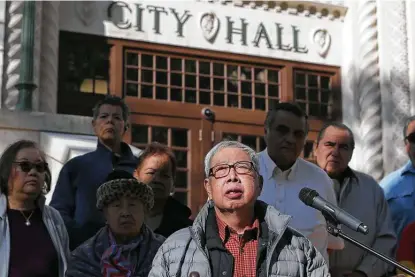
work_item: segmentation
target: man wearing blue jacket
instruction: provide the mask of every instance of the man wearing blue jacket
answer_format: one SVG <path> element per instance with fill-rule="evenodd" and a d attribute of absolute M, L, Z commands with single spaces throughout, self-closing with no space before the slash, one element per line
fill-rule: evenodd
<path fill-rule="evenodd" d="M 97 150 L 74 158 L 67 162 L 62 169 L 59 176 L 50 205 L 59 211 L 63 218 L 69 234 L 71 251 L 92 236 L 101 228 L 105 225 L 105 220 L 103 215 L 97 209 L 95 205 L 97 188 L 103 183 L 110 172 L 115 168 L 127 171 L 132 174 L 137 164 L 137 159 L 133 154 L 128 144 L 122 142 L 122 138 L 128 128 L 128 121 L 129 111 L 127 106 L 121 98 L 109 95 L 95 105 L 93 112 L 93 119 L 92 124 L 94 131 L 98 138 Z"/>

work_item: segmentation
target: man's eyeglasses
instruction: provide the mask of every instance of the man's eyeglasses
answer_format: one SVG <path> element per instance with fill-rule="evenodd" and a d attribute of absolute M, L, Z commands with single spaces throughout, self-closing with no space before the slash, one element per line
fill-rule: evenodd
<path fill-rule="evenodd" d="M 213 167 L 209 170 L 209 177 L 212 176 L 217 179 L 220 178 L 227 177 L 230 172 L 231 168 L 234 168 L 235 172 L 239 174 L 248 174 L 255 170 L 256 170 L 253 163 L 248 161 L 241 161 L 233 164 L 220 164 Z"/>
<path fill-rule="evenodd" d="M 18 165 L 21 169 L 22 171 L 26 173 L 31 171 L 32 168 L 35 168 L 37 172 L 42 173 L 44 173 L 45 172 L 48 165 L 46 162 L 37 163 L 33 163 L 25 161 L 21 161 L 23 162 L 13 162 L 13 163 Z"/>
<path fill-rule="evenodd" d="M 415 144 L 415 132 L 410 134 L 404 139 L 409 140 L 407 141 L 413 144 Z"/>

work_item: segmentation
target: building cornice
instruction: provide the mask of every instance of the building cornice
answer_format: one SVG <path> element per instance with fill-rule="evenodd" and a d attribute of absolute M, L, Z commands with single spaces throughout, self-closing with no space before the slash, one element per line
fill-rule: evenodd
<path fill-rule="evenodd" d="M 222 0 L 198 0 L 196 1 L 224 5 L 230 5 L 273 12 L 284 14 L 288 14 L 320 19 L 327 19 L 335 21 L 336 20 L 343 21 L 347 12 L 347 8 L 342 1 L 323 1 L 325 0 L 317 1 L 262 1 Z"/>
<path fill-rule="evenodd" d="M 0 129 L 13 129 L 35 131 L 42 131 L 74 134 L 87 135 L 94 135 L 91 123 L 92 117 L 48 113 L 38 112 L 24 112 L 12 111 L 5 109 L 0 109 Z"/>

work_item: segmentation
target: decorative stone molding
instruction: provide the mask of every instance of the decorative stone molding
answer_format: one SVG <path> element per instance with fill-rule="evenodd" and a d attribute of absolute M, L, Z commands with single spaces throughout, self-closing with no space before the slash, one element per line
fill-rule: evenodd
<path fill-rule="evenodd" d="M 92 117 L 58 114 L 35 112 L 16 112 L 5 109 L 0 109 L 0 129 L 16 129 L 38 131 L 45 131 L 89 135 L 94 135 L 91 124 Z"/>
<path fill-rule="evenodd" d="M 245 7 L 253 9 L 260 9 L 279 13 L 296 15 L 322 19 L 323 18 L 327 18 L 330 20 L 343 20 L 348 8 L 343 3 L 343 1 L 257 1 L 253 0 L 249 1 L 235 0 L 237 1 L 227 0 L 199 0 L 197 1 L 225 5 L 232 5 L 241 7 Z"/>
<path fill-rule="evenodd" d="M 360 0 L 358 6 L 358 10 L 359 16 L 358 20 L 359 36 L 359 78 L 357 90 L 359 94 L 360 118 L 360 134 L 362 149 L 360 155 L 362 170 L 375 178 L 376 180 L 380 180 L 383 176 L 382 135 L 382 125 L 381 100 L 379 74 L 378 33 L 377 10 L 377 6 L 376 2 L 369 0 Z"/>
<path fill-rule="evenodd" d="M 59 1 L 43 1 L 43 7 L 42 38 L 40 61 L 41 66 L 40 71 L 39 89 L 40 93 L 39 112 L 56 113 L 57 109 L 58 72 L 59 44 Z"/>
<path fill-rule="evenodd" d="M 4 78 L 3 88 L 2 101 L 7 109 L 14 110 L 18 100 L 18 91 L 15 87 L 19 80 L 20 74 L 19 69 L 20 71 L 21 39 L 21 34 L 23 5 L 24 1 L 6 1 L 6 10 L 7 12 L 6 17 L 5 40 L 5 55 L 4 66 L 5 70 L 3 74 Z"/>

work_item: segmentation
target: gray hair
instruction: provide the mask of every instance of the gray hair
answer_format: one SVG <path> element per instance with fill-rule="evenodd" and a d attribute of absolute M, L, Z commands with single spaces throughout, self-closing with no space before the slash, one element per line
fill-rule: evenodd
<path fill-rule="evenodd" d="M 227 141 L 223 141 L 214 146 L 207 154 L 205 157 L 204 162 L 205 176 L 208 177 L 212 158 L 213 158 L 216 153 L 225 148 L 237 148 L 241 149 L 248 154 L 255 168 L 258 172 L 259 175 L 259 160 L 257 155 L 255 151 L 250 147 L 244 144 L 237 141 L 233 141 L 229 140 Z"/>

